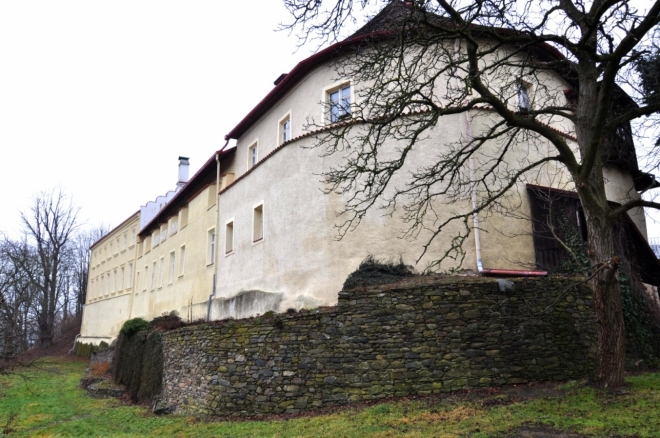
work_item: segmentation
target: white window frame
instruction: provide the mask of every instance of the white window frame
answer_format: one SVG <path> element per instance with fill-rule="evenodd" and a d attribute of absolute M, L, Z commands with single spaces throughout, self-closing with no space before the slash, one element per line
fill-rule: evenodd
<path fill-rule="evenodd" d="M 228 256 L 234 253 L 234 218 L 232 218 L 225 223 L 225 256 Z M 231 227 L 231 234 L 229 232 Z"/>
<path fill-rule="evenodd" d="M 159 289 L 163 287 L 164 274 L 165 266 L 164 261 L 164 257 L 163 255 L 160 259 L 160 269 L 158 281 L 158 287 Z"/>
<path fill-rule="evenodd" d="M 151 291 L 153 291 L 156 289 L 157 271 L 156 272 L 157 266 L 157 261 L 154 260 L 152 264 L 152 268 L 151 287 Z"/>
<path fill-rule="evenodd" d="M 171 251 L 170 254 L 170 261 L 169 266 L 170 264 L 170 268 L 169 285 L 173 284 L 175 278 L 176 264 L 176 251 Z"/>
<path fill-rule="evenodd" d="M 119 290 L 122 291 L 124 290 L 125 271 L 125 266 L 122 265 L 120 268 L 121 278 L 120 276 Z"/>
<path fill-rule="evenodd" d="M 133 268 L 133 263 L 129 263 L 128 265 L 129 269 L 128 277 L 127 286 L 126 288 L 128 289 L 132 288 L 132 284 Z"/>
<path fill-rule="evenodd" d="M 248 170 L 252 168 L 258 164 L 259 160 L 259 140 L 257 139 L 251 143 L 247 150 L 248 152 L 247 156 Z"/>
<path fill-rule="evenodd" d="M 352 117 L 354 105 L 355 105 L 355 91 L 351 80 L 343 80 L 335 83 L 323 89 L 321 100 L 323 104 L 322 120 L 325 120 L 326 124 L 331 124 L 339 122 L 347 118 Z M 332 94 L 345 88 L 349 88 L 349 96 L 350 102 L 348 102 L 348 111 L 347 111 L 335 121 L 332 120 L 330 99 Z M 340 99 L 341 97 L 341 91 L 340 93 Z"/>
<path fill-rule="evenodd" d="M 207 266 L 214 264 L 215 260 L 215 253 L 217 241 L 217 236 L 216 232 L 215 227 L 213 227 L 207 230 Z"/>
<path fill-rule="evenodd" d="M 179 268 L 178 277 L 180 277 L 184 276 L 185 272 L 185 262 L 186 250 L 186 246 L 185 244 L 180 246 L 180 255 Z"/>
<path fill-rule="evenodd" d="M 524 112 L 532 110 L 533 106 L 533 89 L 532 84 L 520 78 L 517 82 L 517 103 L 519 112 Z"/>
<path fill-rule="evenodd" d="M 288 111 L 278 122 L 277 145 L 281 145 L 291 140 L 292 138 L 291 111 Z M 285 128 L 287 122 L 288 124 L 288 138 L 285 137 Z"/>
<path fill-rule="evenodd" d="M 259 244 L 263 242 L 265 237 L 264 214 L 264 201 L 262 201 L 257 204 L 253 206 L 252 213 L 252 244 L 254 245 Z M 257 224 L 257 213 L 258 208 L 260 211 L 260 223 L 261 224 Z M 259 228 L 261 236 L 255 239 L 257 235 L 258 225 L 259 225 Z"/>

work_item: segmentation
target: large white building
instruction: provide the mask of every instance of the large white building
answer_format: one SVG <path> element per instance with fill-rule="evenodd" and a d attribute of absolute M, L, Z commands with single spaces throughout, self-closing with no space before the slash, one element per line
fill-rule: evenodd
<path fill-rule="evenodd" d="M 350 38 L 325 49 L 299 63 L 289 73 L 278 78 L 272 91 L 225 137 L 236 145 L 216 151 L 193 177 L 166 196 L 142 209 L 92 247 L 89 288 L 80 341 L 94 343 L 115 338 L 124 320 L 136 317 L 150 319 L 172 310 L 189 320 L 248 316 L 287 309 L 335 304 L 345 278 L 369 255 L 384 259 L 399 258 L 421 270 L 444 254 L 450 244 L 450 238 L 436 238 L 421 259 L 422 245 L 431 237 L 431 225 L 412 238 L 401 238 L 405 230 L 399 211 L 390 216 L 375 208 L 368 212 L 357 228 L 337 240 L 337 214 L 348 196 L 336 193 L 324 194 L 319 174 L 339 164 L 340 154 L 324 156 L 314 146 L 318 133 L 334 129 L 349 118 L 363 86 L 350 77 L 339 77 L 334 66 L 355 43 Z M 548 164 L 513 187 L 518 215 L 483 214 L 478 225 L 480 232 L 465 241 L 463 264 L 443 265 L 443 269 L 460 268 L 490 274 L 540 275 L 544 268 L 558 264 L 561 250 L 528 220 L 544 214 L 542 193 L 554 193 L 569 199 L 572 187 L 568 173 L 560 167 Z M 436 127 L 407 160 L 408 171 L 433 161 L 437 149 L 483 132 L 498 116 L 487 108 L 477 108 L 465 113 L 441 117 Z M 619 166 L 615 160 L 605 168 L 608 196 L 615 203 L 640 196 L 635 186 L 641 174 L 635 165 Z M 543 91 L 529 88 L 537 93 L 555 92 L 564 100 L 573 86 L 558 73 L 549 70 L 545 74 Z M 577 149 L 571 123 L 553 120 L 553 128 Z M 471 200 L 438 208 L 440 216 L 471 209 Z M 629 214 L 643 242 L 647 235 L 642 210 Z M 530 153 L 541 154 L 542 148 L 521 148 L 507 156 L 508 160 L 528 159 Z M 563 206 L 579 225 L 579 203 L 574 199 Z M 400 176 L 392 184 L 405 184 L 405 176 Z M 309 129 L 308 120 L 316 120 L 316 129 Z M 443 233 L 447 236 L 459 230 L 458 226 Z M 402 6 L 396 1 L 387 8 Z M 397 148 L 394 140 L 388 147 Z"/>

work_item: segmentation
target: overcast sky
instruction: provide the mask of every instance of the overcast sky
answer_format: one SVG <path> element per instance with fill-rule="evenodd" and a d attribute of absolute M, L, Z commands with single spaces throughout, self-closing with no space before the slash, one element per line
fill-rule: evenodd
<path fill-rule="evenodd" d="M 273 30 L 289 18 L 281 0 L 229 1 L 224 0 L 156 1 L 4 1 L 0 3 L 0 143 L 2 152 L 0 230 L 14 236 L 19 229 L 19 211 L 28 209 L 33 194 L 59 186 L 72 195 L 75 203 L 82 207 L 80 217 L 89 224 L 105 223 L 114 227 L 144 204 L 176 186 L 178 155 L 190 157 L 191 175 L 217 150 L 224 145 L 224 136 L 272 89 L 274 80 L 282 73 L 290 71 L 297 62 L 310 55 L 313 48 L 296 51 L 296 37 Z M 660 237 L 660 226 L 648 234 Z"/>

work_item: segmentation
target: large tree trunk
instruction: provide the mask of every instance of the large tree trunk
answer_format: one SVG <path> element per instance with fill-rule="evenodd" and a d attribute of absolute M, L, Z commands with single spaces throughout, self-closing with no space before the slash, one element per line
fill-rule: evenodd
<path fill-rule="evenodd" d="M 587 212 L 587 222 L 589 238 L 589 255 L 591 262 L 592 274 L 591 285 L 594 296 L 595 311 L 597 319 L 598 349 L 598 361 L 596 373 L 594 379 L 597 386 L 612 388 L 621 387 L 624 383 L 625 339 L 621 292 L 616 274 L 619 263 L 619 258 L 615 253 L 614 240 L 611 221 L 601 217 L 589 217 Z"/>

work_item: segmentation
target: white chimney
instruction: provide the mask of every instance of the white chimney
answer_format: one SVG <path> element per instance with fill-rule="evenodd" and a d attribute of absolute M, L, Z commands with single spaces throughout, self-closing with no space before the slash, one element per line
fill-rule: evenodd
<path fill-rule="evenodd" d="M 188 182 L 189 174 L 189 158 L 185 157 L 179 156 L 178 174 L 178 178 L 177 187 L 182 187 Z"/>

